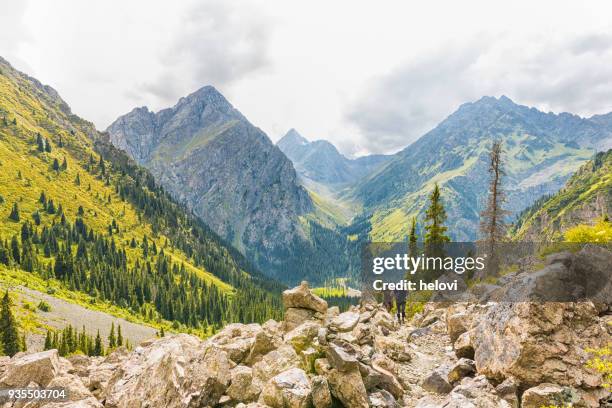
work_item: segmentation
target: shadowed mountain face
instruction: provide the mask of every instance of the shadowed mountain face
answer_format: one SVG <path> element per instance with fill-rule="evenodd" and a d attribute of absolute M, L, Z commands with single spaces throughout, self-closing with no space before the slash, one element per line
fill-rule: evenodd
<path fill-rule="evenodd" d="M 310 142 L 300 135 L 295 129 L 292 129 L 276 144 L 293 163 L 299 175 L 306 179 L 329 186 L 340 186 L 353 183 L 371 173 L 388 160 L 391 156 L 381 155 L 373 155 L 351 160 L 339 153 L 335 146 L 328 141 L 320 140 Z"/>
<path fill-rule="evenodd" d="M 567 113 L 557 115 L 518 105 L 506 97 L 485 97 L 476 102 L 465 104 L 436 127 L 414 143 L 395 155 L 382 169 L 354 187 L 351 196 L 362 202 L 370 218 L 372 238 L 388 240 L 400 239 L 406 236 L 410 218 L 414 215 L 422 217 L 427 198 L 435 181 L 441 185 L 448 213 L 449 229 L 456 240 L 471 240 L 476 238 L 479 214 L 487 192 L 487 154 L 493 139 L 503 140 L 506 176 L 504 180 L 509 197 L 506 207 L 516 214 L 539 197 L 559 190 L 570 175 L 598 150 L 604 149 L 612 144 L 612 132 L 608 115 L 586 119 Z"/>
<path fill-rule="evenodd" d="M 310 245 L 299 218 L 313 211 L 313 204 L 307 192 L 299 185 L 293 165 L 262 131 L 255 127 L 214 88 L 209 86 L 179 100 L 174 107 L 154 113 L 145 108 L 138 108 L 119 118 L 107 129 L 113 144 L 124 150 L 137 161 L 151 170 L 155 176 L 175 197 L 184 202 L 214 230 L 253 260 L 264 272 L 284 278 L 291 274 L 294 257 L 303 254 L 304 248 Z"/>

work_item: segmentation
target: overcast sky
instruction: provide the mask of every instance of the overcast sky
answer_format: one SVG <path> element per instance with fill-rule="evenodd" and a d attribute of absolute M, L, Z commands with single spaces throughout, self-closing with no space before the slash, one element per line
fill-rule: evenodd
<path fill-rule="evenodd" d="M 116 117 L 144 104 L 155 111 L 172 105 L 180 98 L 209 83 L 221 91 L 250 121 L 264 130 L 275 142 L 292 126 L 309 139 L 329 139 L 347 154 L 393 152 L 409 144 L 454 111 L 461 103 L 478 99 L 484 95 L 507 96 L 520 103 L 556 112 L 568 111 L 585 116 L 612 111 L 612 2 L 608 1 L 422 1 L 371 1 L 209 0 L 199 1 L 3 0 L 0 16 L 0 54 L 21 70 L 56 88 L 77 114 L 94 122 L 103 131 Z"/>

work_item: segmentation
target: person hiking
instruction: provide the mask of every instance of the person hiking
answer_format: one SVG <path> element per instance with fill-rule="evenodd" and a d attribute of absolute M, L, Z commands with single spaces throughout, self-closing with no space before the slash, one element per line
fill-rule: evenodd
<path fill-rule="evenodd" d="M 383 305 L 387 311 L 388 312 L 390 313 L 392 309 L 393 305 L 393 292 L 390 290 L 384 290 L 383 293 Z"/>
<path fill-rule="evenodd" d="M 397 315 L 398 321 L 402 326 L 405 321 L 405 312 L 407 292 L 404 290 L 395 290 L 394 294 L 396 303 L 397 311 Z"/>

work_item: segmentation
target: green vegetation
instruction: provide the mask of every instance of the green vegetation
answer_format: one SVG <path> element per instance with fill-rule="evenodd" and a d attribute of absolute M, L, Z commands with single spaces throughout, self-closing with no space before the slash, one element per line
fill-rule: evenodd
<path fill-rule="evenodd" d="M 263 277 L 234 249 L 225 245 L 222 240 L 156 184 L 151 174 L 136 165 L 95 131 L 92 125 L 73 115 L 63 101 L 23 75 L 4 65 L 0 79 L 0 115 L 9 119 L 0 125 L 0 194 L 11 206 L 0 205 L 0 283 L 24 284 L 81 305 L 159 327 L 166 326 L 207 335 L 226 322 L 250 322 L 278 318 L 281 312 L 280 285 Z"/>
<path fill-rule="evenodd" d="M 12 356 L 18 352 L 25 349 L 23 341 L 19 334 L 18 324 L 13 314 L 11 301 L 8 290 L 6 291 L 2 299 L 0 306 L 0 352 L 5 355 Z"/>
<path fill-rule="evenodd" d="M 115 328 L 113 323 L 110 330 L 108 340 L 108 347 L 105 349 L 99 330 L 96 336 L 92 336 L 86 333 L 85 326 L 80 332 L 70 325 L 61 330 L 48 330 L 45 337 L 44 350 L 57 349 L 60 356 L 67 356 L 77 354 L 82 354 L 90 356 L 102 356 L 108 354 L 118 347 L 124 346 L 131 350 L 129 343 L 125 343 L 121 334 L 121 326 L 118 326 L 118 333 L 116 339 L 114 332 Z"/>

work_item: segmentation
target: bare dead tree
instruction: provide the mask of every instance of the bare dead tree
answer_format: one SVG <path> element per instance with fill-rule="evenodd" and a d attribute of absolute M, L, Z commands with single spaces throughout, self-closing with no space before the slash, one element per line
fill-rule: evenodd
<path fill-rule="evenodd" d="M 501 141 L 497 140 L 493 142 L 489 157 L 490 158 L 488 171 L 490 176 L 489 191 L 486 208 L 480 213 L 480 225 L 481 241 L 487 254 L 489 254 L 489 274 L 498 275 L 498 262 L 497 251 L 499 244 L 505 241 L 507 232 L 507 226 L 504 219 L 510 213 L 504 209 L 506 197 L 503 187 L 503 178 L 505 174 L 503 168 L 503 149 Z"/>

